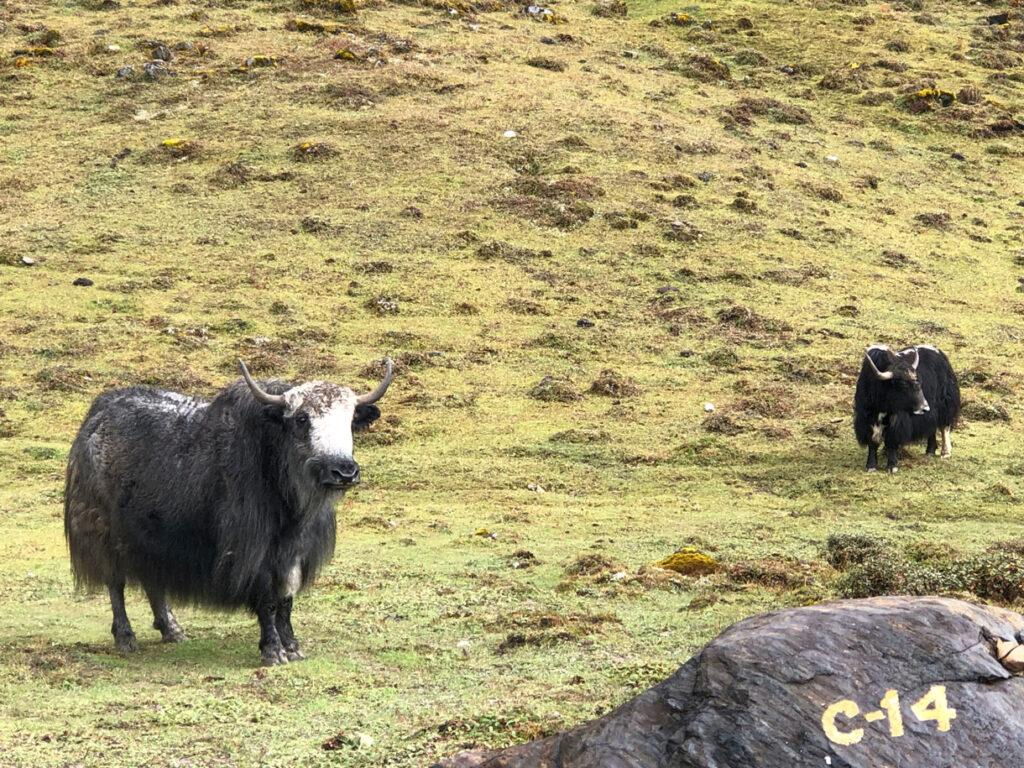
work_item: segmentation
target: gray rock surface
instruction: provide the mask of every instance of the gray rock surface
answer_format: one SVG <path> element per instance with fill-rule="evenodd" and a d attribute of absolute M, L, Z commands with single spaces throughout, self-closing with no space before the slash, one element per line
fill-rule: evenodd
<path fill-rule="evenodd" d="M 666 680 L 599 719 L 552 737 L 494 752 L 475 750 L 444 760 L 436 768 L 663 768 L 886 768 L 1007 768 L 1024 763 L 1024 678 L 1012 676 L 996 657 L 997 641 L 1002 653 L 1019 642 L 1024 618 L 1007 610 L 941 598 L 888 597 L 840 601 L 765 614 L 739 622 L 726 630 Z"/>

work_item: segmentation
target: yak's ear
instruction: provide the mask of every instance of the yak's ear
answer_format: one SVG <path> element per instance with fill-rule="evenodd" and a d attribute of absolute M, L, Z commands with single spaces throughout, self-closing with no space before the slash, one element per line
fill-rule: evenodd
<path fill-rule="evenodd" d="M 375 421 L 380 418 L 380 410 L 375 405 L 369 404 L 361 404 L 356 406 L 352 424 L 352 428 L 354 432 L 363 430 L 369 427 Z"/>

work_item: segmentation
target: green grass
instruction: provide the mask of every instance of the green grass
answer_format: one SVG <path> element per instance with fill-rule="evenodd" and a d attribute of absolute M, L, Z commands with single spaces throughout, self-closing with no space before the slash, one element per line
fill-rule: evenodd
<path fill-rule="evenodd" d="M 564 729 L 607 711 L 668 674 L 726 626 L 749 615 L 835 596 L 835 574 L 822 559 L 831 533 L 881 534 L 901 548 L 924 541 L 970 556 L 1020 536 L 1024 298 L 1020 294 L 1024 185 L 1020 129 L 1002 130 L 1021 110 L 1022 21 L 999 28 L 977 23 L 990 9 L 939 0 L 862 6 L 827 2 L 705 2 L 687 27 L 666 21 L 682 7 L 658 0 L 630 3 L 625 19 L 594 15 L 591 2 L 559 2 L 563 26 L 531 22 L 513 3 L 487 12 L 459 4 L 364 1 L 336 35 L 291 32 L 285 22 L 319 18 L 293 2 L 71 4 L 28 0 L 0 13 L 0 607 L 0 766 L 273 765 L 421 766 L 470 744 L 500 746 Z M 92 397 L 111 387 L 146 384 L 208 396 L 234 378 L 240 356 L 260 375 L 327 379 L 365 389 L 377 379 L 369 363 L 389 354 L 399 365 L 379 423 L 356 444 L 365 482 L 339 506 L 339 550 L 318 584 L 298 600 L 295 620 L 309 660 L 261 672 L 255 622 L 245 615 L 176 608 L 191 640 L 174 648 L 157 644 L 141 595 L 129 599 L 141 651 L 128 659 L 113 653 L 107 598 L 75 593 L 62 538 L 63 461 Z M 937 343 L 963 375 L 964 402 L 1004 409 L 1010 421 L 967 420 L 954 434 L 954 458 L 940 463 L 909 449 L 896 476 L 867 475 L 848 419 L 861 354 L 870 343 Z M 726 570 L 709 578 L 658 579 L 643 568 L 686 545 L 714 555 Z M 192 43 L 155 82 L 142 74 L 149 40 Z M 740 562 L 782 569 L 789 586 L 742 582 L 729 575 Z M 640 389 L 619 399 L 588 391 L 607 368 Z M 954 105 L 921 110 L 904 97 L 933 86 L 960 95 Z M 581 398 L 547 403 L 527 395 L 547 375 Z M 49 28 L 63 35 L 55 56 L 18 60 Z M 575 576 L 570 567 L 587 554 L 612 563 L 603 575 Z M 300 163 L 293 148 L 307 141 L 330 145 L 332 155 Z M 278 56 L 281 66 L 231 71 L 253 55 Z M 733 426 L 724 431 L 704 419 L 707 401 Z M 535 58 L 561 61 L 563 72 L 528 65 Z M 729 79 L 715 79 L 712 58 L 729 66 Z M 192 141 L 184 156 L 163 142 Z M 344 46 L 360 61 L 332 58 Z"/>

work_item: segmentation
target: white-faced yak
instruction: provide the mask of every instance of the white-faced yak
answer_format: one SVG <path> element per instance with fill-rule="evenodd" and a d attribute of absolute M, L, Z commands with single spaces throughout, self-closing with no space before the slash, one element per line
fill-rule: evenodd
<path fill-rule="evenodd" d="M 112 603 L 114 644 L 120 652 L 134 652 L 138 644 L 125 610 L 125 584 L 138 584 L 145 592 L 165 643 L 186 639 L 167 602 L 167 597 L 224 608 L 247 608 L 259 620 L 261 661 L 267 666 L 304 658 L 290 624 L 293 598 L 332 556 L 335 544 L 335 504 L 348 488 L 360 481 L 360 469 L 353 457 L 353 432 L 371 424 L 381 414 L 375 404 L 391 384 L 392 366 L 388 359 L 383 381 L 370 393 L 357 396 L 351 389 L 319 380 L 293 386 L 280 380 L 256 383 L 240 360 L 242 377 L 209 401 L 173 392 L 137 387 L 103 393 L 93 404 L 71 447 L 66 477 L 65 532 L 77 585 L 107 588 Z"/>
<path fill-rule="evenodd" d="M 878 445 L 884 444 L 887 455 L 887 471 L 897 473 L 897 454 L 900 446 L 927 438 L 926 454 L 935 456 L 941 435 L 941 457 L 948 458 L 951 454 L 950 432 L 958 420 L 960 409 L 960 393 L 956 376 L 945 354 L 933 346 L 919 345 L 894 353 L 888 346 L 876 345 L 867 349 L 857 383 L 854 401 L 854 430 L 859 443 L 868 448 L 866 469 L 870 472 L 876 470 Z"/>

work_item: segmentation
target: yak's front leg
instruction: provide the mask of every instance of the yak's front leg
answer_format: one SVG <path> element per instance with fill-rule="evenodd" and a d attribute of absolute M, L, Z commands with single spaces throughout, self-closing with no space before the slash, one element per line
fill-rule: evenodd
<path fill-rule="evenodd" d="M 874 472 L 877 468 L 877 452 L 878 446 L 876 443 L 870 442 L 868 445 L 868 454 L 866 468 L 866 472 Z"/>
<path fill-rule="evenodd" d="M 264 573 L 258 580 L 254 597 L 250 606 L 256 615 L 260 628 L 261 634 L 259 644 L 261 655 L 261 665 L 270 666 L 288 663 L 288 658 L 281 641 L 276 622 L 276 608 L 277 604 L 273 597 L 271 586 L 272 580 L 269 573 Z"/>
<path fill-rule="evenodd" d="M 294 634 L 290 619 L 293 602 L 293 597 L 286 597 L 279 601 L 276 608 L 276 627 L 283 647 L 289 661 L 303 660 L 305 656 L 301 653 L 299 644 Z"/>
<path fill-rule="evenodd" d="M 938 446 L 938 442 L 935 433 L 930 433 L 927 439 L 926 452 L 926 456 L 935 456 Z"/>
<path fill-rule="evenodd" d="M 887 473 L 894 474 L 898 472 L 898 446 L 886 446 L 887 458 Z"/>

